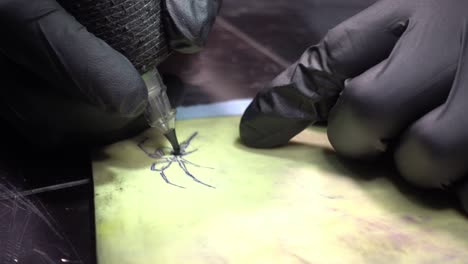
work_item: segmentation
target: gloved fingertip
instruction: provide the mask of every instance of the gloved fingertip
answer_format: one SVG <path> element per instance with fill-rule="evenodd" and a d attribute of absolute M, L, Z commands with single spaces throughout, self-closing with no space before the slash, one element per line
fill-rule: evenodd
<path fill-rule="evenodd" d="M 249 147 L 256 148 L 271 148 L 277 145 L 273 143 L 268 137 L 263 135 L 259 130 L 245 122 L 241 122 L 240 127 L 240 139 L 243 144 Z"/>
<path fill-rule="evenodd" d="M 261 114 L 251 119 L 244 118 L 248 116 L 244 113 L 244 117 L 241 121 L 240 128 L 240 137 L 242 142 L 249 147 L 258 148 L 273 148 L 282 146 L 287 144 L 290 140 L 292 138 L 307 127 L 311 122 L 307 120 L 299 120 L 292 118 L 277 116 L 275 115 Z"/>

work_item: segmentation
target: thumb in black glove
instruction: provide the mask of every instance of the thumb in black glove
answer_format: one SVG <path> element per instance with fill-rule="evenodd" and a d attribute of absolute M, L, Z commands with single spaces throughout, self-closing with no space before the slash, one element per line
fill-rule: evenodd
<path fill-rule="evenodd" d="M 255 147 L 272 147 L 284 144 L 311 123 L 328 120 L 328 136 L 336 151 L 343 156 L 354 158 L 374 158 L 380 156 L 391 145 L 396 147 L 395 159 L 401 174 L 409 181 L 421 187 L 439 188 L 457 183 L 468 171 L 468 164 L 464 161 L 468 153 L 468 120 L 466 103 L 468 84 L 468 39 L 467 18 L 468 2 L 461 0 L 438 1 L 434 0 L 397 1 L 383 0 L 331 30 L 319 44 L 308 49 L 297 62 L 275 79 L 270 86 L 257 96 L 244 114 L 240 128 L 241 138 L 245 144 Z"/>

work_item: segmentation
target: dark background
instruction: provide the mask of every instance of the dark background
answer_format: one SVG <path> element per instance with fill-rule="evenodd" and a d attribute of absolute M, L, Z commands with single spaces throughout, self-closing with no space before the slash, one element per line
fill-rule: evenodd
<path fill-rule="evenodd" d="M 375 0 L 225 0 L 221 14 L 214 27 L 205 50 L 199 54 L 187 56 L 179 55 L 173 56 L 161 66 L 171 93 L 179 95 L 176 103 L 184 105 L 217 102 L 231 99 L 251 97 L 289 64 L 296 60 L 307 47 L 318 42 L 330 28 L 373 3 Z M 94 216 L 91 165 L 88 153 L 72 149 L 67 153 L 41 153 L 27 146 L 14 134 L 2 128 L 0 159 L 0 263 L 95 263 Z M 42 193 L 25 196 L 20 195 L 42 190 L 44 187 L 54 189 Z"/>

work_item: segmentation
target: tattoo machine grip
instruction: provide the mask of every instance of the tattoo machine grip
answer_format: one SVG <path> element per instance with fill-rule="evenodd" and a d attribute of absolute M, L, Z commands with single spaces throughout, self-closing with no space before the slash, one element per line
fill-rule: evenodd
<path fill-rule="evenodd" d="M 163 61 L 169 54 L 168 42 L 164 31 L 162 18 L 163 6 L 162 0 L 59 0 L 60 4 L 91 32 L 128 58 L 141 74 L 146 73 Z"/>

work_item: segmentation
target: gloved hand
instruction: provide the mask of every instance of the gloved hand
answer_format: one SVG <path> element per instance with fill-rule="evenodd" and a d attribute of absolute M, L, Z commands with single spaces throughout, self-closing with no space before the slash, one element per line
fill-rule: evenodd
<path fill-rule="evenodd" d="M 337 153 L 347 157 L 359 159 L 374 158 L 393 148 L 396 164 L 403 177 L 413 184 L 428 188 L 441 188 L 457 184 L 461 190 L 463 177 L 468 171 L 468 102 L 468 0 L 439 0 L 383 0 L 332 29 L 319 44 L 309 48 L 298 61 L 278 76 L 266 89 L 259 93 L 244 114 L 240 127 L 241 140 L 247 145 L 262 148 L 273 147 L 285 144 L 295 135 L 312 123 L 320 121 L 328 121 L 328 137 Z M 468 187 L 460 193 L 468 211 Z"/>
<path fill-rule="evenodd" d="M 141 116 L 146 106 L 147 90 L 138 72 L 125 57 L 89 32 L 69 14 L 54 0 L 2 0 L 0 5 L 0 76 L 2 91 L 0 98 L 0 114 L 3 119 L 33 142 L 46 147 L 50 147 L 73 142 L 88 142 L 98 140 L 113 140 L 144 128 L 147 124 Z M 166 0 L 167 11 L 163 15 L 168 23 L 169 42 L 174 49 L 185 52 L 198 51 L 204 43 L 221 3 L 220 0 L 204 0 L 184 5 L 181 0 Z"/>

